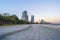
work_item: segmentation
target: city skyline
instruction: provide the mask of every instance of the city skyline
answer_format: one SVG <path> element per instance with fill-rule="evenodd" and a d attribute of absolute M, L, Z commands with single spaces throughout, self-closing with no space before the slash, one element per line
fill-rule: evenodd
<path fill-rule="evenodd" d="M 52 22 L 56 23 L 59 22 L 60 24 L 60 10 L 59 12 L 60 8 L 60 0 L 0 0 L 0 13 L 7 13 L 16 14 L 18 17 L 19 18 L 21 19 L 22 15 L 22 12 L 25 10 L 27 10 L 27 12 L 29 16 L 29 22 L 31 19 L 31 15 L 34 15 L 35 19 L 35 22 L 40 22 L 38 21 L 42 19 L 48 22 Z"/>

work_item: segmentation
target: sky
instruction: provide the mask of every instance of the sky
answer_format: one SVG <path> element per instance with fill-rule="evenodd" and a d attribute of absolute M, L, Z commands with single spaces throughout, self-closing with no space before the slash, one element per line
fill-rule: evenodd
<path fill-rule="evenodd" d="M 24 10 L 27 10 L 29 17 L 29 22 L 31 19 L 31 15 L 34 15 L 35 22 L 38 22 L 42 19 L 48 22 L 57 23 L 59 22 L 60 24 L 60 0 L 0 0 L 0 13 L 8 13 L 12 15 L 12 14 L 16 14 L 17 15 L 19 19 L 21 19 L 22 13 Z"/>

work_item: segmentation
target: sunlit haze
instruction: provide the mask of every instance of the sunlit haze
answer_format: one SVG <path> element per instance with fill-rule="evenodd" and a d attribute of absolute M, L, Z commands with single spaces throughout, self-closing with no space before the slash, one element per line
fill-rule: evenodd
<path fill-rule="evenodd" d="M 31 15 L 34 15 L 35 21 L 35 22 L 39 22 L 42 18 L 43 19 L 48 22 L 54 22 L 55 23 L 60 22 L 60 0 L 0 0 L 0 13 L 5 13 L 16 14 L 18 17 L 19 18 L 21 19 L 22 13 L 24 10 L 27 10 L 29 16 L 29 20 L 31 20 Z"/>

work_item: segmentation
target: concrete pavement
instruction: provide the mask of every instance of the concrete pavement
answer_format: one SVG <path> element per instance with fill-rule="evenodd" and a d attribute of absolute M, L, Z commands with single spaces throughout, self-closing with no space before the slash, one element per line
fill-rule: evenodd
<path fill-rule="evenodd" d="M 12 34 L 14 35 L 6 36 L 5 38 L 1 39 L 0 40 L 60 40 L 60 30 L 57 29 L 59 28 L 54 28 L 58 26 L 53 25 L 55 26 L 49 25 L 45 25 L 35 24 L 31 24 L 31 27 L 28 29 L 18 33 Z M 53 27 L 53 28 L 52 29 L 52 27 Z"/>

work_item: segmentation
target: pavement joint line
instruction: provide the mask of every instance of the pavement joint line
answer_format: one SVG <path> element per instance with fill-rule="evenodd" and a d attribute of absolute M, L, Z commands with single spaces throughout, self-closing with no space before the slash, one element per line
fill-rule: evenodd
<path fill-rule="evenodd" d="M 12 32 L 7 33 L 2 35 L 0 35 L 0 39 L 6 38 L 6 37 L 14 34 L 20 32 L 27 30 L 33 26 L 29 25 L 30 26 L 24 29 L 20 30 L 19 30 Z"/>

